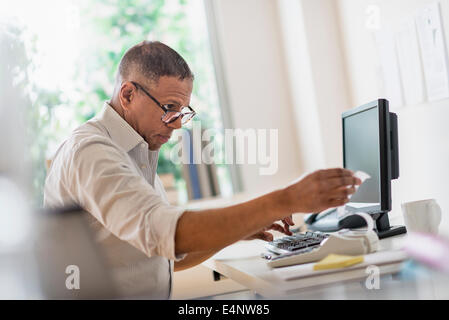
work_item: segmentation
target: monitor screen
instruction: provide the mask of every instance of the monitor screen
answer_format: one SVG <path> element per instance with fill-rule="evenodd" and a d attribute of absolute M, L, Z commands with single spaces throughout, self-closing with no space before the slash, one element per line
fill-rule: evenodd
<path fill-rule="evenodd" d="M 377 106 L 355 113 L 343 118 L 343 132 L 344 154 L 344 167 L 353 171 L 361 170 L 369 174 L 371 178 L 365 181 L 351 198 L 347 206 L 356 209 L 371 207 L 376 207 L 380 209 L 381 200 L 380 179 L 380 153 L 379 130 L 379 110 Z"/>

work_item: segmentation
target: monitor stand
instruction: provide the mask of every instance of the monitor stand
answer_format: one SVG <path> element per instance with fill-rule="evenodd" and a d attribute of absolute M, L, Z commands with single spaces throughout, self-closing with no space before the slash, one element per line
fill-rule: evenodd
<path fill-rule="evenodd" d="M 389 221 L 388 214 L 389 213 L 385 212 L 380 214 L 380 215 L 376 220 L 376 230 L 375 230 L 380 240 L 381 239 L 386 238 L 397 235 L 406 233 L 407 231 L 405 226 L 390 226 Z"/>

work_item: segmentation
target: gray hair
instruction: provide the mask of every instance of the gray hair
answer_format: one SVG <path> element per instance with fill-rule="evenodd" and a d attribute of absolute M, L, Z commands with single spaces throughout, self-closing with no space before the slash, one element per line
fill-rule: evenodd
<path fill-rule="evenodd" d="M 176 77 L 180 80 L 189 79 L 193 81 L 194 77 L 186 61 L 174 50 L 168 46 L 158 41 L 144 41 L 129 49 L 122 58 L 118 71 L 118 75 L 125 79 L 129 79 L 130 75 L 137 73 L 149 80 L 157 82 L 161 76 L 169 76 Z"/>

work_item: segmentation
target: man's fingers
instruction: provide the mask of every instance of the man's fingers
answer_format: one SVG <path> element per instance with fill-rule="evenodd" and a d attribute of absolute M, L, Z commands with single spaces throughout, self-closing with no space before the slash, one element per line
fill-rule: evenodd
<path fill-rule="evenodd" d="M 282 218 L 282 222 L 284 226 L 284 233 L 287 235 L 292 235 L 292 232 L 290 230 L 290 226 L 293 226 L 294 224 L 291 216 L 290 216 L 283 219 Z"/>
<path fill-rule="evenodd" d="M 293 219 L 292 221 L 292 216 L 288 216 L 290 217 L 287 217 L 281 220 L 290 226 L 293 226 L 294 224 Z"/>
<path fill-rule="evenodd" d="M 287 222 L 282 221 L 284 225 L 284 229 L 283 233 L 287 235 L 292 235 L 292 233 L 289 228 L 289 224 L 285 223 Z"/>
<path fill-rule="evenodd" d="M 279 225 L 281 224 L 273 223 L 269 228 L 269 229 L 277 231 L 283 233 L 287 235 L 292 235 L 288 227 L 288 224 L 287 227 L 284 223 L 284 226 Z"/>
<path fill-rule="evenodd" d="M 276 223 L 273 223 L 269 228 L 268 226 L 268 230 L 273 230 L 278 231 L 284 233 L 284 227 Z"/>

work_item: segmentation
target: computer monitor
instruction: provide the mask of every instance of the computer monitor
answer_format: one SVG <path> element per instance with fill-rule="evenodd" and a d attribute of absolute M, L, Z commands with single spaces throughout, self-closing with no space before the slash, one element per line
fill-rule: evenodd
<path fill-rule="evenodd" d="M 379 237 L 383 238 L 407 232 L 404 226 L 391 227 L 389 223 L 388 214 L 392 207 L 391 180 L 399 178 L 398 143 L 397 120 L 396 114 L 389 112 L 389 102 L 384 99 L 379 99 L 346 112 L 342 113 L 343 143 L 343 163 L 344 167 L 353 171 L 361 170 L 369 174 L 371 178 L 365 181 L 351 198 L 346 207 L 348 211 L 358 211 L 370 213 L 376 222 L 376 227 Z"/>

